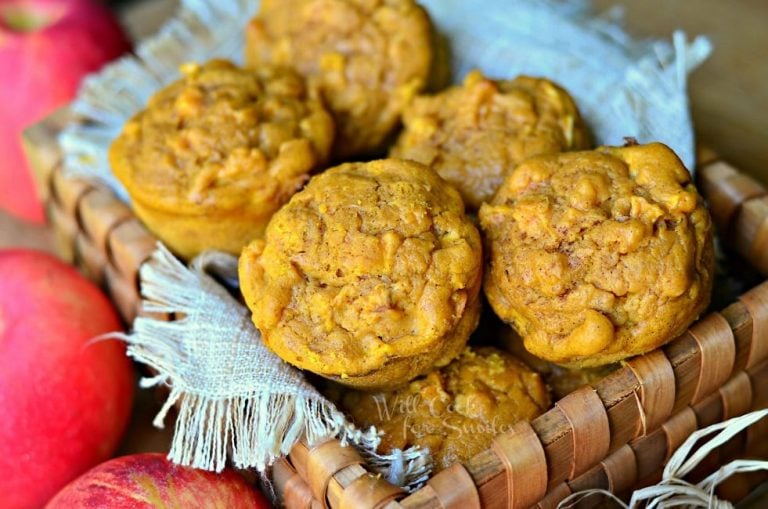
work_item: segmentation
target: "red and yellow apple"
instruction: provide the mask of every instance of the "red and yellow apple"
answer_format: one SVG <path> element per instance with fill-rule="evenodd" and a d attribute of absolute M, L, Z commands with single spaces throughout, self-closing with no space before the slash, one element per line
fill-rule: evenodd
<path fill-rule="evenodd" d="M 119 25 L 106 6 L 97 0 L 0 0 L 0 76 L 3 82 L 0 91 L 0 207 L 24 219 L 43 222 L 43 211 L 35 192 L 32 176 L 21 148 L 21 134 L 23 129 L 72 99 L 84 75 L 99 69 L 104 64 L 130 49 L 130 43 Z"/>
<path fill-rule="evenodd" d="M 135 373 L 120 341 L 92 341 L 95 336 L 122 329 L 114 307 L 100 290 L 69 266 L 46 254 L 28 250 L 0 250 L 0 506 L 4 509 L 38 509 L 67 483 L 114 453 L 130 416 Z"/>
<path fill-rule="evenodd" d="M 160 453 L 144 453 L 112 459 L 94 468 L 67 486 L 47 504 L 46 509 L 148 509 L 171 508 L 222 509 L 260 509 L 269 507 L 264 497 L 233 470 L 226 470 L 220 474 L 173 465 Z"/>

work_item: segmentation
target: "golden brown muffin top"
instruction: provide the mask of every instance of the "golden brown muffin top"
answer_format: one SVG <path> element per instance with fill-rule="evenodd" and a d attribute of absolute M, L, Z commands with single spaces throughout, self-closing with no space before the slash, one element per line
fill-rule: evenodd
<path fill-rule="evenodd" d="M 350 377 L 375 372 L 392 360 L 439 352 L 466 313 L 477 311 L 482 266 L 481 243 L 477 228 L 466 218 L 459 194 L 429 169 L 416 163 L 396 160 L 382 160 L 340 165 L 316 177 L 271 219 L 264 240 L 247 245 L 240 258 L 240 286 L 265 343 L 282 358 L 295 366 L 328 376 Z M 424 369 L 403 380 L 388 380 L 389 384 L 402 383 L 422 373 Z M 471 332 L 466 330 L 462 345 Z"/>
<path fill-rule="evenodd" d="M 523 76 L 510 81 L 496 81 L 486 78 L 477 70 L 467 75 L 462 85 L 452 87 L 437 95 L 416 97 L 405 109 L 403 119 L 405 127 L 391 153 L 393 157 L 411 159 L 430 166 L 460 191 L 469 208 L 476 209 L 484 202 L 490 201 L 506 175 L 525 158 L 536 155 L 588 148 L 589 137 L 575 104 L 567 92 L 549 80 Z"/>
<path fill-rule="evenodd" d="M 157 92 L 150 100 L 147 108 L 133 117 L 125 126 L 123 132 L 111 147 L 110 158 L 115 174 L 124 184 L 133 198 L 159 209 L 180 213 L 195 214 L 233 209 L 243 205 L 276 208 L 275 203 L 282 203 L 307 180 L 309 172 L 327 160 L 333 137 L 333 120 L 319 102 L 309 97 L 302 78 L 290 70 L 264 67 L 254 71 L 240 69 L 228 61 L 214 60 L 203 65 L 189 64 L 182 66 L 183 77 Z"/>
<path fill-rule="evenodd" d="M 429 448 L 438 471 L 457 462 L 465 462 L 478 453 L 488 448 L 496 435 L 508 431 L 515 422 L 534 419 L 549 407 L 550 401 L 547 390 L 539 375 L 514 356 L 491 347 L 471 348 L 467 347 L 457 359 L 445 366 L 394 391 L 373 393 L 332 389 L 329 394 L 351 418 L 354 423 L 361 427 L 374 426 L 383 433 L 379 451 L 385 453 L 396 448 L 403 449 L 416 445 Z"/>
<path fill-rule="evenodd" d="M 318 88 L 336 119 L 338 135 L 334 151 L 341 159 L 378 150 L 397 123 L 403 107 L 425 84 L 428 78 L 432 56 L 430 23 L 426 12 L 412 0 L 263 0 L 259 13 L 248 25 L 246 35 L 246 63 L 256 67 L 267 64 L 295 67 L 314 86 Z"/>
<path fill-rule="evenodd" d="M 706 307 L 710 296 L 713 267 L 711 219 L 685 168 L 673 152 L 663 144 L 654 144 L 621 148 L 603 147 L 594 151 L 535 157 L 521 164 L 507 178 L 492 201 L 480 209 L 479 217 L 490 251 L 490 270 L 486 273 L 485 292 L 495 312 L 518 330 L 530 352 L 549 361 L 578 366 L 602 365 L 654 349 L 682 333 Z"/>

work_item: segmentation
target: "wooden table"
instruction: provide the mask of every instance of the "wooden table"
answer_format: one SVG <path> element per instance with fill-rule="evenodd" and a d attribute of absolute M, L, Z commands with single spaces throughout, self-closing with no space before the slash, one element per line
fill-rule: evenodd
<path fill-rule="evenodd" d="M 715 53 L 692 75 L 690 86 L 693 117 L 701 142 L 719 153 L 738 167 L 768 183 L 768 149 L 765 145 L 768 128 L 768 59 L 764 56 L 768 51 L 768 0 L 738 0 L 726 2 L 719 0 L 646 0 L 642 2 L 626 0 L 594 0 L 600 10 L 615 5 L 625 6 L 627 26 L 633 35 L 666 37 L 676 28 L 682 28 L 691 35 L 708 34 L 715 45 Z M 152 391 L 139 391 L 131 429 L 120 452 L 166 450 L 171 430 L 157 431 L 149 424 L 160 403 Z M 177 0 L 146 0 L 123 7 L 121 16 L 130 34 L 137 40 L 154 32 L 176 8 Z M 52 250 L 50 234 L 45 228 L 26 225 L 0 212 L 0 247 L 21 246 Z M 760 508 L 767 498 L 761 497 L 751 506 Z"/>
<path fill-rule="evenodd" d="M 675 28 L 682 28 L 691 36 L 701 34 L 709 36 L 714 45 L 713 55 L 690 77 L 690 89 L 693 119 L 701 143 L 711 148 L 740 169 L 757 177 L 764 182 L 768 182 L 768 56 L 768 0 L 595 0 L 595 5 L 604 8 L 614 5 L 625 7 L 627 25 L 631 33 L 641 36 L 667 37 Z"/>

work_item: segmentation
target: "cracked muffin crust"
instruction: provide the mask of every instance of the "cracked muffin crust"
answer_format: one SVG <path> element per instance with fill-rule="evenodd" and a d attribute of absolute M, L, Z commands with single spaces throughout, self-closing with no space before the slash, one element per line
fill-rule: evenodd
<path fill-rule="evenodd" d="M 338 134 L 334 148 L 335 159 L 341 160 L 381 150 L 386 139 L 397 125 L 404 105 L 425 86 L 428 80 L 433 53 L 431 45 L 431 24 L 425 11 L 412 0 L 263 0 L 259 13 L 246 28 L 246 65 L 257 67 L 266 64 L 292 66 L 320 91 L 336 121 Z"/>
<path fill-rule="evenodd" d="M 530 353 L 552 362 L 579 367 L 599 366 L 655 349 L 682 333 L 708 305 L 711 291 L 714 259 L 710 216 L 683 165 L 669 147 L 657 143 L 639 146 L 603 147 L 593 151 L 534 157 L 521 164 L 509 175 L 490 204 L 483 204 L 478 216 L 489 249 L 490 263 L 483 288 L 496 314 L 517 329 Z"/>
<path fill-rule="evenodd" d="M 319 101 L 309 96 L 302 78 L 290 70 L 264 67 L 256 71 L 243 70 L 228 61 L 214 60 L 203 65 L 189 64 L 182 67 L 183 77 L 155 94 L 145 109 L 127 122 L 122 133 L 111 145 L 109 156 L 114 173 L 130 193 L 137 216 L 175 252 L 189 259 L 204 249 L 218 249 L 237 254 L 247 242 L 262 235 L 270 216 L 309 179 L 309 173 L 325 163 L 328 158 L 334 134 L 333 120 Z"/>
<path fill-rule="evenodd" d="M 245 247 L 239 262 L 240 287 L 265 344 L 288 363 L 354 387 L 391 387 L 408 381 L 437 365 L 445 365 L 461 351 L 479 319 L 482 260 L 480 234 L 466 216 L 459 194 L 430 169 L 410 161 L 380 160 L 367 163 L 343 164 L 315 177 L 271 219 L 264 238 Z"/>
<path fill-rule="evenodd" d="M 356 425 L 362 428 L 373 426 L 384 432 L 378 451 L 385 454 L 394 449 L 404 449 L 416 445 L 429 448 L 437 472 L 457 462 L 465 462 L 490 446 L 495 436 L 509 430 L 514 423 L 523 420 L 530 421 L 550 407 L 550 397 L 540 376 L 511 354 L 489 347 L 471 348 L 467 347 L 459 357 L 445 367 L 435 370 L 401 388 L 388 392 L 342 391 L 332 387 L 328 393 L 351 418 Z"/>
<path fill-rule="evenodd" d="M 589 149 L 589 137 L 575 103 L 567 92 L 549 80 L 522 76 L 510 81 L 496 81 L 486 78 L 478 71 L 472 71 L 466 77 L 462 85 L 452 87 L 439 94 L 418 96 L 406 108 L 403 115 L 404 129 L 390 153 L 392 157 L 410 159 L 430 166 L 460 191 L 469 209 L 475 210 L 490 200 L 506 176 L 515 166 L 528 157 L 577 149 Z"/>

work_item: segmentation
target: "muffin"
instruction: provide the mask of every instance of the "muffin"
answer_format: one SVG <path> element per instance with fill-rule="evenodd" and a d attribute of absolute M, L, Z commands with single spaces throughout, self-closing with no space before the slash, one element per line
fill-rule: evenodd
<path fill-rule="evenodd" d="M 438 366 L 445 365 L 459 354 L 479 320 L 482 277 L 481 241 L 476 227 L 466 218 L 460 195 L 433 171 L 417 163 L 395 160 L 382 160 L 341 165 L 316 176 L 271 219 L 264 238 L 247 245 L 240 258 L 239 269 L 241 290 L 265 345 L 290 364 L 355 387 L 386 388 L 402 384 Z"/>
<path fill-rule="evenodd" d="M 436 470 L 442 470 L 457 462 L 465 462 L 490 446 L 495 436 L 509 430 L 517 421 L 534 419 L 549 407 L 550 401 L 547 390 L 539 375 L 514 356 L 491 347 L 471 348 L 467 347 L 456 360 L 445 366 L 390 392 L 332 391 L 328 393 L 359 427 L 376 426 L 377 430 L 384 433 L 378 451 L 385 454 L 395 448 L 403 449 L 416 445 L 429 448 Z"/>
<path fill-rule="evenodd" d="M 530 156 L 589 148 L 589 136 L 574 102 L 567 92 L 549 80 L 522 76 L 510 81 L 496 81 L 486 78 L 477 70 L 467 75 L 462 85 L 452 87 L 437 95 L 416 97 L 406 108 L 403 115 L 404 129 L 390 153 L 394 157 L 410 159 L 430 166 L 460 191 L 469 209 L 477 210 L 483 202 L 489 202 L 507 174 L 522 161 Z"/>
<path fill-rule="evenodd" d="M 713 271 L 713 245 L 711 219 L 684 166 L 669 147 L 656 143 L 642 146 L 603 147 L 593 151 L 540 156 L 526 160 L 509 175 L 490 204 L 483 204 L 478 217 L 488 246 L 490 260 L 484 287 L 489 302 L 498 316 L 515 327 L 529 352 L 546 360 L 578 368 L 603 365 L 655 349 L 684 332 L 709 303 Z"/>
<path fill-rule="evenodd" d="M 114 173 L 127 189 L 137 216 L 165 243 L 179 255 L 189 259 L 205 249 L 216 249 L 236 254 L 250 241 L 261 236 L 271 215 L 305 183 L 311 172 L 324 165 L 328 158 L 334 135 L 333 119 L 319 101 L 309 96 L 302 78 L 290 70 L 264 67 L 256 71 L 243 70 L 226 61 L 214 60 L 203 65 L 189 64 L 182 67 L 183 77 L 154 94 L 145 109 L 130 119 L 110 149 L 109 158 Z"/>
<path fill-rule="evenodd" d="M 292 66 L 320 91 L 336 121 L 337 135 L 334 151 L 336 159 L 341 160 L 372 153 L 382 149 L 387 138 L 396 127 L 405 104 L 423 88 L 429 77 L 432 57 L 431 24 L 425 11 L 412 0 L 262 0 L 259 14 L 251 20 L 246 30 L 246 64 L 257 68 L 265 64 Z"/>
<path fill-rule="evenodd" d="M 520 337 L 512 328 L 505 326 L 500 335 L 500 343 L 504 350 L 515 356 L 532 368 L 535 372 L 539 373 L 550 390 L 553 397 L 557 400 L 561 399 L 583 386 L 589 385 L 593 386 L 612 373 L 620 367 L 620 363 L 616 363 L 593 367 L 583 368 L 564 367 L 536 357 L 526 350 Z"/>

